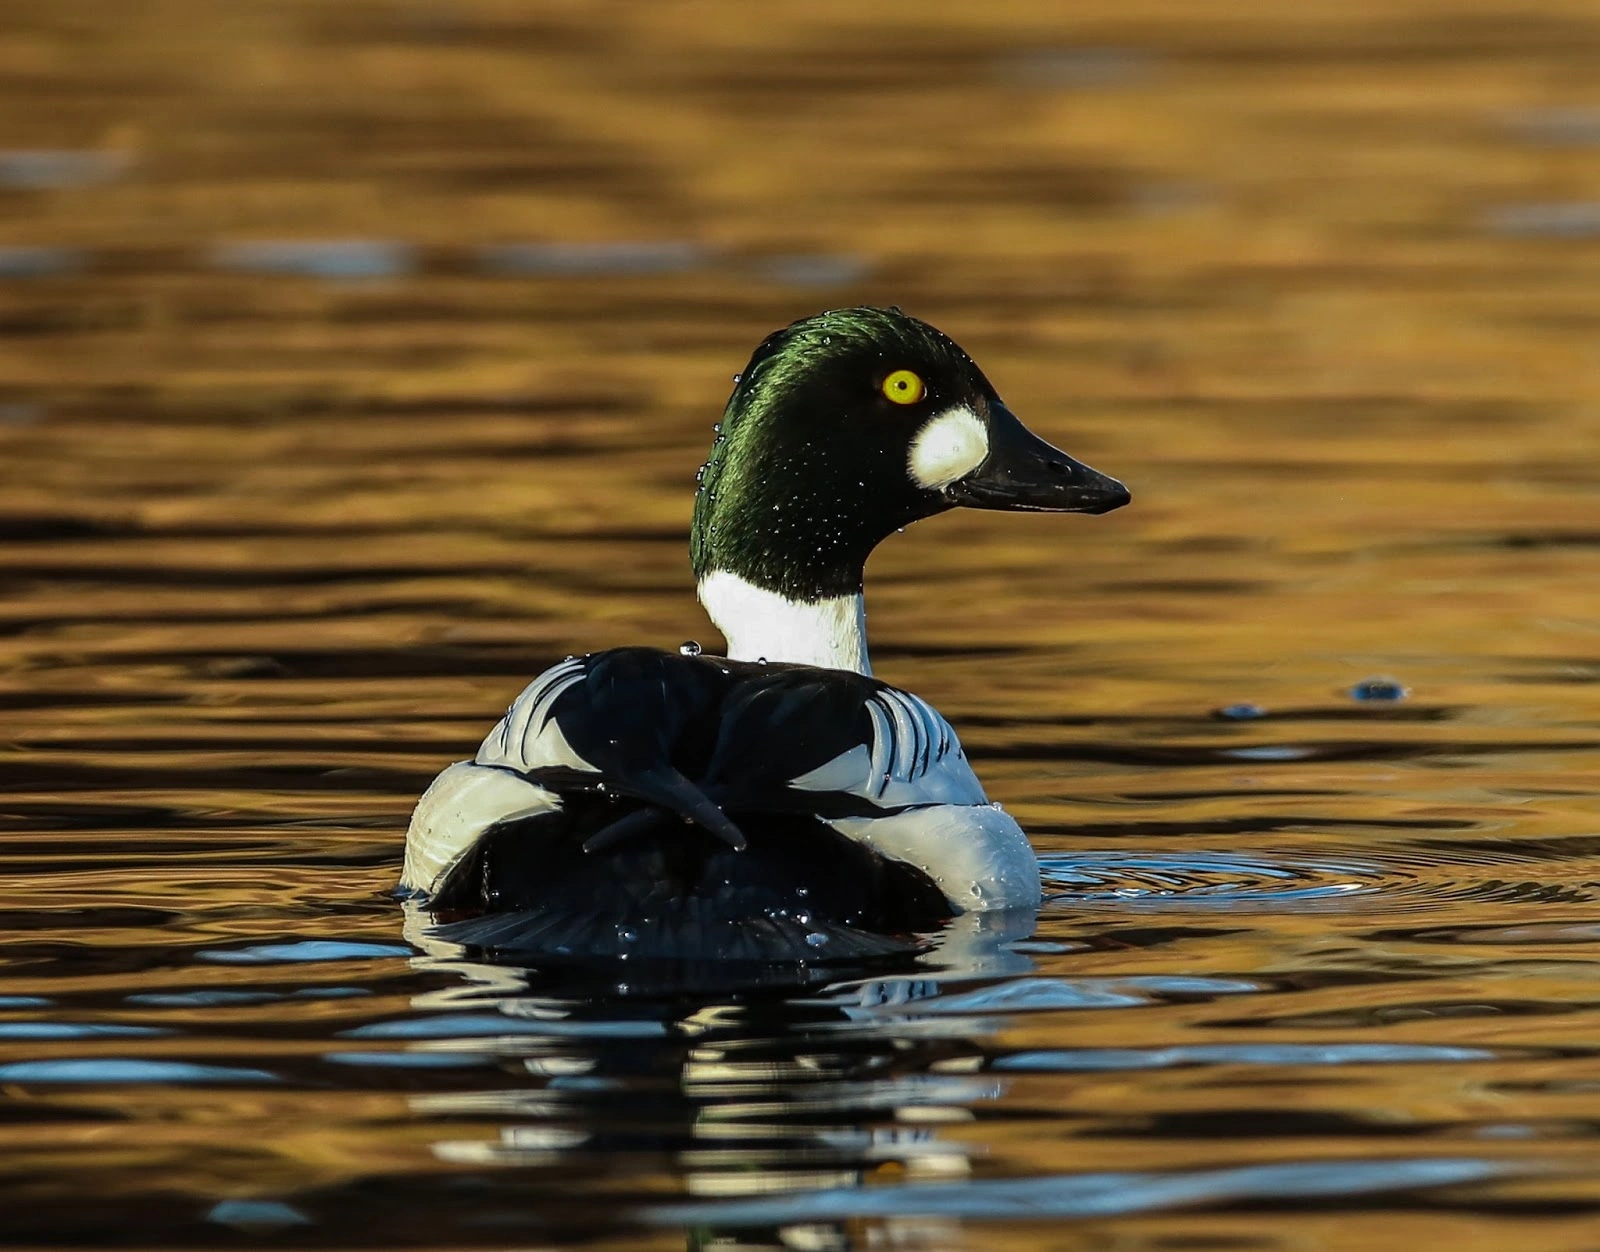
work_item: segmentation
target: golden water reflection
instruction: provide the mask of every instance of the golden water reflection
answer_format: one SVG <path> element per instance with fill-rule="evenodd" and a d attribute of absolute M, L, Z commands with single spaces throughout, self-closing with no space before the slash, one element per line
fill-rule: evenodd
<path fill-rule="evenodd" d="M 1596 1187 L 1600 699 L 1600 395 L 1594 294 L 1600 274 L 1600 16 L 1576 0 L 1487 9 L 1453 0 L 1328 5 L 986 4 L 633 5 L 372 0 L 76 6 L 12 0 L 0 39 L 0 1183 L 7 1239 L 61 1245 L 1031 1247 L 1591 1248 Z M 951 718 L 990 789 L 1035 836 L 1051 897 L 1035 925 L 849 985 L 686 992 L 558 984 L 433 948 L 391 897 L 409 805 L 439 766 L 467 752 L 530 675 L 571 650 L 709 638 L 686 569 L 690 489 L 731 376 L 764 332 L 822 306 L 896 302 L 954 334 L 1036 430 L 1131 484 L 1136 506 L 1099 520 L 949 514 L 885 543 L 869 574 L 876 666 Z M 1353 697 L 1377 677 L 1405 687 L 1401 701 Z"/>

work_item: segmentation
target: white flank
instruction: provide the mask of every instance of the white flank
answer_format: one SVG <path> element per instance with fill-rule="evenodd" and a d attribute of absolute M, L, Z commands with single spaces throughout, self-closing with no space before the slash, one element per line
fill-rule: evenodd
<path fill-rule="evenodd" d="M 940 491 L 978 467 L 989 454 L 989 439 L 987 427 L 981 418 L 969 408 L 961 406 L 942 413 L 928 421 L 913 439 L 909 459 L 911 477 L 922 487 Z"/>
<path fill-rule="evenodd" d="M 405 860 L 400 886 L 406 889 L 432 891 L 443 871 L 490 827 L 499 822 L 552 811 L 561 808 L 561 798 L 546 789 L 506 771 L 460 761 L 446 768 L 432 783 L 416 805 L 407 834 Z"/>
<path fill-rule="evenodd" d="M 814 603 L 792 601 L 775 592 L 761 589 L 726 571 L 715 571 L 700 580 L 697 593 L 711 620 L 727 641 L 729 659 L 745 661 L 767 660 L 853 671 L 865 675 L 871 673 L 866 644 L 864 598 L 859 594 L 830 598 Z"/>
<path fill-rule="evenodd" d="M 934 880 L 954 908 L 962 912 L 1038 907 L 1042 893 L 1037 859 L 1020 827 L 1010 815 L 993 805 L 942 804 L 904 810 L 884 817 L 845 817 L 828 822 L 836 831 L 890 858 L 915 866 Z"/>

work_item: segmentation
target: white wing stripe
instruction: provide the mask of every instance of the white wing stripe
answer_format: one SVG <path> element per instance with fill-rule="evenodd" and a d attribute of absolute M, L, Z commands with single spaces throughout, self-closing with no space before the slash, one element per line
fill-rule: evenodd
<path fill-rule="evenodd" d="M 985 794 L 960 750 L 955 735 L 943 718 L 925 702 L 910 694 L 887 688 L 874 693 L 864 703 L 871 727 L 871 739 L 789 782 L 794 790 L 851 793 L 885 808 L 938 804 L 987 804 Z"/>
<path fill-rule="evenodd" d="M 528 714 L 522 735 L 522 754 L 525 762 L 530 759 L 532 746 L 544 732 L 549 722 L 552 706 L 560 695 L 583 679 L 584 675 L 580 666 L 558 677 L 554 673 Z"/>
<path fill-rule="evenodd" d="M 862 782 L 865 792 L 875 798 L 881 797 L 892 776 L 893 731 L 886 714 L 876 700 L 869 700 L 865 706 L 872 721 L 872 740 L 870 748 L 870 776 Z M 847 790 L 862 790 L 859 786 Z"/>
<path fill-rule="evenodd" d="M 483 741 L 476 758 L 479 764 L 501 766 L 523 771 L 554 765 L 590 770 L 594 767 L 576 756 L 552 716 L 553 704 L 564 692 L 583 680 L 585 673 L 583 661 L 571 658 L 551 668 L 528 685 L 512 704 L 505 716 Z"/>
<path fill-rule="evenodd" d="M 893 723 L 891 734 L 892 771 L 897 780 L 911 780 L 915 759 L 917 729 L 916 720 L 907 704 L 898 691 L 886 690 L 881 693 Z"/>

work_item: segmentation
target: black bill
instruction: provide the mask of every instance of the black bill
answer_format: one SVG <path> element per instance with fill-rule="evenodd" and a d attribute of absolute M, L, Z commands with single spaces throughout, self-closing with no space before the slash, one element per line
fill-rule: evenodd
<path fill-rule="evenodd" d="M 999 401 L 991 401 L 989 408 L 989 453 L 976 469 L 944 489 L 945 496 L 959 506 L 999 510 L 1106 513 L 1130 502 L 1129 490 L 1120 482 L 1085 465 L 1036 436 Z"/>

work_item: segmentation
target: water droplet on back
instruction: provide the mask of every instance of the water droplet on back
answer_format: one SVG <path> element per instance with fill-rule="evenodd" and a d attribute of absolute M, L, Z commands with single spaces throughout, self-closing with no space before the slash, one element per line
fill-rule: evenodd
<path fill-rule="evenodd" d="M 810 932 L 805 937 L 805 942 L 812 947 L 820 947 L 828 944 L 828 936 L 818 932 Z"/>
<path fill-rule="evenodd" d="M 701 655 L 702 651 L 701 645 L 696 640 L 689 640 L 682 643 L 679 648 L 680 655 L 687 657 L 693 657 Z"/>

